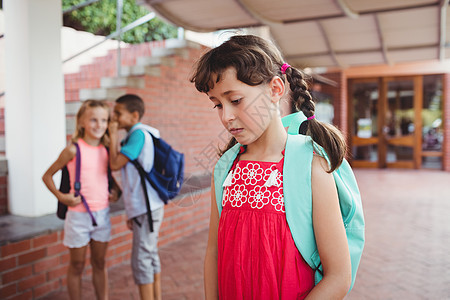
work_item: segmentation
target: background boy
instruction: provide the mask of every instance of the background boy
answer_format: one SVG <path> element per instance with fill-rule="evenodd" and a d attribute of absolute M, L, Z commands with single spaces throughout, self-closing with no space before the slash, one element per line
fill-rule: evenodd
<path fill-rule="evenodd" d="M 150 184 L 146 181 L 153 223 L 153 232 L 150 232 L 147 213 L 146 201 L 139 174 L 135 166 L 130 162 L 137 159 L 146 172 L 153 168 L 154 154 L 154 147 L 152 138 L 148 131 L 158 138 L 160 137 L 158 129 L 139 123 L 145 111 L 144 102 L 138 95 L 128 94 L 117 99 L 114 109 L 114 115 L 109 127 L 110 137 L 110 165 L 112 170 L 121 170 L 123 196 L 127 218 L 127 227 L 133 231 L 133 239 L 131 263 L 134 279 L 139 288 L 141 299 L 161 299 L 161 268 L 157 245 L 158 235 L 164 212 L 164 203 Z M 127 133 L 119 153 L 118 136 L 118 129 L 125 129 Z"/>

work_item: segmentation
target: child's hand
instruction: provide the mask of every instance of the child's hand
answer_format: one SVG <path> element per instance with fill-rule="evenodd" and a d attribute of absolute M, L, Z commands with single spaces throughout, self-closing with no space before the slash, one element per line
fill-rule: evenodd
<path fill-rule="evenodd" d="M 119 194 L 117 189 L 112 189 L 110 193 L 109 194 L 109 202 L 117 202 L 119 198 Z"/>
<path fill-rule="evenodd" d="M 129 230 L 132 230 L 132 224 L 133 220 L 132 219 L 128 219 L 130 220 L 127 220 L 127 226 Z"/>
<path fill-rule="evenodd" d="M 109 133 L 110 135 L 114 135 L 117 134 L 118 128 L 118 122 L 113 120 L 109 124 L 109 128 L 108 126 Z"/>
<path fill-rule="evenodd" d="M 81 197 L 79 196 L 75 197 L 74 194 L 68 193 L 69 194 L 64 194 L 60 197 L 57 199 L 61 202 L 71 207 L 75 206 L 81 203 Z"/>

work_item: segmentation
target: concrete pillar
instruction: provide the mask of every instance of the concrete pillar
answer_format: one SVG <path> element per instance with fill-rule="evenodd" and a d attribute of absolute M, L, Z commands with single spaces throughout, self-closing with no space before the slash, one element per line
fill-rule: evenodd
<path fill-rule="evenodd" d="M 47 190 L 41 180 L 41 176 L 44 172 L 56 158 L 65 145 L 65 123 L 64 86 L 60 48 L 62 17 L 61 0 L 3 0 L 3 7 L 5 15 L 5 71 L 6 75 L 5 90 L 5 109 L 6 155 L 8 163 L 8 206 L 11 214 L 25 216 L 39 216 L 52 213 L 56 210 L 56 199 Z"/>

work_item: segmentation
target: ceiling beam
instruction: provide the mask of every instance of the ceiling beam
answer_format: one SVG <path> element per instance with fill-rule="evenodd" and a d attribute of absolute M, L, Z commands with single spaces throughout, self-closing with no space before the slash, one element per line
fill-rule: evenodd
<path fill-rule="evenodd" d="M 344 1 L 345 0 L 335 0 L 335 1 L 340 8 L 346 16 L 353 19 L 357 19 L 359 16 L 359 14 L 351 9 Z"/>
<path fill-rule="evenodd" d="M 394 12 L 407 10 L 414 9 L 419 9 L 424 8 L 435 7 L 439 4 L 435 3 L 428 3 L 430 4 L 414 5 L 407 6 L 401 7 L 394 7 L 386 9 L 380 9 L 361 11 L 358 12 L 359 16 L 368 15 L 378 13 Z M 316 21 L 320 21 L 337 18 L 346 17 L 346 15 L 344 14 L 335 14 L 331 15 L 318 17 L 303 18 L 287 20 L 283 20 L 283 24 L 288 24 L 305 22 Z"/>
<path fill-rule="evenodd" d="M 399 51 L 403 51 L 423 49 L 436 48 L 438 45 L 435 43 L 431 44 L 427 44 L 415 46 L 402 47 L 398 47 L 386 48 L 386 52 Z M 370 49 L 351 50 L 341 51 L 333 51 L 334 55 L 345 55 L 358 54 L 378 52 L 382 52 L 384 50 L 381 48 L 372 48 Z M 308 53 L 296 55 L 286 55 L 286 59 L 299 59 L 312 57 L 319 56 L 327 56 L 332 54 L 330 52 L 324 51 L 325 52 L 320 52 Z M 450 42 L 444 46 L 450 47 Z"/>
<path fill-rule="evenodd" d="M 441 0 L 440 2 L 439 21 L 440 19 L 439 34 L 439 42 L 438 57 L 441 61 L 445 59 L 446 34 L 446 21 L 448 4 L 448 0 Z"/>
<path fill-rule="evenodd" d="M 337 58 L 336 54 L 333 48 L 332 47 L 327 33 L 323 26 L 323 25 L 319 20 L 317 23 L 322 36 L 324 38 L 328 51 L 328 55 L 330 55 L 331 56 L 334 63 L 340 67 L 344 67 L 342 65 Z"/>
<path fill-rule="evenodd" d="M 282 25 L 282 22 L 269 19 L 263 16 L 250 7 L 244 0 L 234 0 L 245 12 L 258 21 L 265 25 L 271 26 L 278 25 Z"/>
<path fill-rule="evenodd" d="M 379 39 L 379 43 L 380 43 L 383 56 L 385 63 L 391 65 L 392 63 L 389 59 L 387 53 L 387 49 L 384 37 L 383 29 L 382 31 L 381 25 L 378 14 L 374 14 L 374 17 L 376 25 L 378 35 Z"/>

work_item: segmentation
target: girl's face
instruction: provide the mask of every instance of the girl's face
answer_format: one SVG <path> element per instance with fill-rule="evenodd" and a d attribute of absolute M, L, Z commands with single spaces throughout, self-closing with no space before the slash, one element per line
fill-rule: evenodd
<path fill-rule="evenodd" d="M 248 145 L 258 140 L 265 132 L 275 118 L 273 118 L 279 114 L 278 103 L 279 98 L 273 96 L 271 87 L 271 83 L 252 86 L 246 84 L 238 80 L 236 76 L 236 72 L 234 68 L 229 68 L 222 73 L 221 79 L 207 94 L 217 110 L 223 125 L 236 139 L 241 144 Z M 215 83 L 217 78 L 213 78 Z"/>
<path fill-rule="evenodd" d="M 109 112 L 105 108 L 101 107 L 90 107 L 86 109 L 86 110 L 81 119 L 80 125 L 84 130 L 84 134 L 83 138 L 90 140 L 100 140 L 105 133 L 108 126 L 108 122 Z"/>

